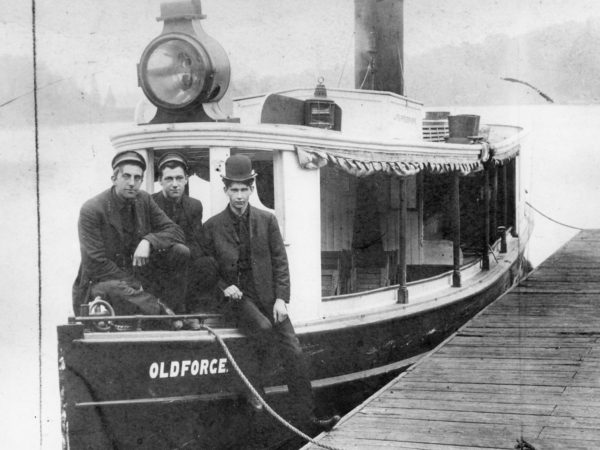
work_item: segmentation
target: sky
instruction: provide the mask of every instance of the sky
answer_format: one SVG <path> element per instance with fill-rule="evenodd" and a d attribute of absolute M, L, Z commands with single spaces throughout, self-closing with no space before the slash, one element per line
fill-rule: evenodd
<path fill-rule="evenodd" d="M 274 76 L 307 71 L 314 73 L 314 80 L 306 80 L 311 85 L 322 74 L 329 74 L 325 84 L 352 88 L 353 78 L 350 67 L 352 63 L 353 17 L 352 0 L 202 0 L 203 12 L 209 17 L 202 22 L 207 32 L 218 40 L 228 52 L 232 67 L 232 83 L 250 74 Z M 161 0 L 126 2 L 119 0 L 36 0 L 35 4 L 37 48 L 38 59 L 60 76 L 74 78 L 81 87 L 89 87 L 94 73 L 102 95 L 111 87 L 120 102 L 132 102 L 131 92 L 138 92 L 135 66 L 146 44 L 161 32 L 162 24 L 157 21 Z M 593 0 L 405 0 L 405 51 L 407 55 L 415 55 L 444 45 L 465 42 L 477 43 L 494 34 L 518 35 L 553 24 L 569 21 L 583 22 L 594 17 L 600 17 L 600 2 Z M 0 0 L 3 12 L 0 30 L 1 54 L 31 55 L 32 41 L 31 18 L 32 8 L 29 2 Z M 40 80 L 42 84 L 55 80 Z"/>

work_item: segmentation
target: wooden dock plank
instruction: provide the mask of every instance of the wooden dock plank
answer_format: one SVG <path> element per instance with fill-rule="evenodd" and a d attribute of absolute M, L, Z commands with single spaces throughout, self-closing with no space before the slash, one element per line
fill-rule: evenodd
<path fill-rule="evenodd" d="M 493 303 L 452 337 L 347 416 L 330 432 L 319 436 L 319 442 L 338 448 L 409 449 L 437 450 L 460 449 L 514 449 L 518 439 L 523 438 L 537 449 L 600 449 L 600 230 L 581 232 L 510 292 Z M 304 448 L 317 449 L 313 444 Z"/>

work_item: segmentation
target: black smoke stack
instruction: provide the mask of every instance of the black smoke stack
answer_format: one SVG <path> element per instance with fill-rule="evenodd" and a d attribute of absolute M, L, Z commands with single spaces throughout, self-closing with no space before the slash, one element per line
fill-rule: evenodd
<path fill-rule="evenodd" d="M 355 0 L 355 88 L 388 91 L 404 95 L 403 44 L 403 0 Z"/>

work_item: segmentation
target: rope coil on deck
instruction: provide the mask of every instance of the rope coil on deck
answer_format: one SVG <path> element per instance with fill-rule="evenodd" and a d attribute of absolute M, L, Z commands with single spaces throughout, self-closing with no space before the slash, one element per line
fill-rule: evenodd
<path fill-rule="evenodd" d="M 213 335 L 223 350 L 238 375 L 246 386 L 254 396 L 256 396 L 267 412 L 285 427 L 307 441 L 319 447 L 330 450 L 342 450 L 341 448 L 325 445 L 318 442 L 288 422 L 269 406 L 254 387 L 239 367 L 223 339 L 212 329 L 208 326 L 201 324 L 201 328 Z"/>

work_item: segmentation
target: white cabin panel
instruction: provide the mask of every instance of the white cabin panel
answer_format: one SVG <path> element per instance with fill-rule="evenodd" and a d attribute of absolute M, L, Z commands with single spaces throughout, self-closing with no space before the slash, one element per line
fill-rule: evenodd
<path fill-rule="evenodd" d="M 291 283 L 290 315 L 293 322 L 318 319 L 321 315 L 321 267 L 320 252 L 321 248 L 320 227 L 320 187 L 318 170 L 306 170 L 300 167 L 295 152 L 274 152 L 273 168 L 275 191 L 275 210 L 285 242 L 289 264 Z"/>

